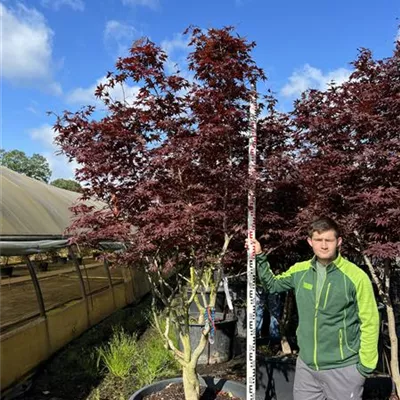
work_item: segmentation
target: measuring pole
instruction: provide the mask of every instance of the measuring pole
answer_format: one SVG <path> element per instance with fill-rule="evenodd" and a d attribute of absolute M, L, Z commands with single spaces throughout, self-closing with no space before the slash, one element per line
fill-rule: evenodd
<path fill-rule="evenodd" d="M 248 251 L 247 278 L 247 371 L 246 400 L 255 400 L 256 392 L 256 330 L 255 326 L 256 320 L 256 273 L 255 246 L 249 246 Z M 251 239 L 255 238 L 256 224 L 255 219 L 256 213 L 255 184 L 256 158 L 257 130 L 257 97 L 255 84 L 252 84 L 252 92 L 250 106 L 249 146 L 249 172 L 250 186 L 248 194 L 248 238 Z"/>

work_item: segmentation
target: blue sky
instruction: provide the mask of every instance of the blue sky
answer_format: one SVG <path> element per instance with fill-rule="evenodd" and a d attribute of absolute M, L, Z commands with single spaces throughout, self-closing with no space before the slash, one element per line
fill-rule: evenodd
<path fill-rule="evenodd" d="M 400 0 L 280 0 L 276 1 L 258 0 L 31 0 L 3 0 L 0 4 L 2 23 L 1 37 L 2 59 L 1 147 L 7 150 L 18 149 L 30 154 L 40 153 L 49 160 L 53 173 L 52 179 L 73 177 L 73 164 L 68 164 L 64 158 L 56 155 L 57 150 L 52 143 L 54 116 L 47 116 L 46 111 L 60 113 L 66 109 L 72 111 L 94 101 L 92 95 L 96 85 L 114 65 L 116 57 L 125 55 L 129 44 L 139 37 L 146 36 L 167 50 L 172 60 L 178 62 L 187 55 L 186 40 L 181 33 L 191 24 L 207 29 L 233 25 L 239 34 L 258 44 L 253 54 L 258 65 L 264 69 L 269 79 L 259 90 L 270 88 L 277 94 L 281 109 L 289 110 L 293 100 L 301 91 L 311 87 L 323 89 L 328 81 L 334 80 L 339 83 L 346 79 L 351 69 L 350 62 L 356 57 L 358 48 L 366 47 L 372 50 L 376 58 L 391 57 L 395 40 L 399 37 Z"/>

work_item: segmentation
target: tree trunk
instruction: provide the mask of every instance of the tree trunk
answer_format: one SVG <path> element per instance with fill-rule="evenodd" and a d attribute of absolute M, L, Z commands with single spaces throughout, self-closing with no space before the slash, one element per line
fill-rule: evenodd
<path fill-rule="evenodd" d="M 388 320 L 388 327 L 391 346 L 391 352 L 390 369 L 392 379 L 396 387 L 396 392 L 400 397 L 400 380 L 398 356 L 398 340 L 396 332 L 396 326 L 392 303 L 389 292 L 390 288 L 390 276 L 387 270 L 389 266 L 386 262 L 385 265 L 386 269 L 385 280 L 386 285 L 384 286 L 378 276 L 374 268 L 370 259 L 366 254 L 362 254 L 365 262 L 368 267 L 374 282 L 377 286 L 381 297 L 386 309 Z M 361 243 L 360 236 L 356 230 L 355 234 L 360 244 Z"/>
<path fill-rule="evenodd" d="M 196 367 L 189 363 L 189 365 L 183 367 L 183 381 L 185 397 L 185 400 L 198 400 L 200 396 L 200 385 L 198 377 L 196 371 Z"/>
<path fill-rule="evenodd" d="M 283 312 L 282 318 L 280 319 L 281 343 L 281 350 L 283 354 L 291 354 L 292 350 L 290 345 L 287 339 L 287 334 L 289 322 L 292 315 L 292 311 L 293 299 L 291 293 L 287 293 L 286 295 Z"/>
<path fill-rule="evenodd" d="M 282 336 L 281 343 L 281 348 L 282 354 L 287 355 L 292 354 L 292 350 L 290 345 L 288 341 L 286 336 Z"/>
<path fill-rule="evenodd" d="M 397 393 L 400 397 L 400 376 L 399 372 L 398 351 L 398 339 L 396 333 L 396 327 L 394 314 L 392 304 L 386 306 L 388 321 L 389 334 L 391 346 L 391 358 L 390 363 L 391 375 L 396 388 Z"/>

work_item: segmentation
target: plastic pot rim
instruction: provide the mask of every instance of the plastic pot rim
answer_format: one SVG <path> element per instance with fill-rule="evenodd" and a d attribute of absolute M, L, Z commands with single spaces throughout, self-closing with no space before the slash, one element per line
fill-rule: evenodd
<path fill-rule="evenodd" d="M 209 376 L 199 376 L 200 386 L 208 386 L 206 379 L 211 379 L 217 386 L 220 380 L 224 381 L 223 386 L 226 391 L 230 391 L 235 396 L 245 400 L 246 396 L 246 385 L 242 383 L 235 381 L 228 380 L 223 378 Z M 144 387 L 135 392 L 128 400 L 142 400 L 143 397 L 156 392 L 146 392 L 150 389 L 155 386 L 160 385 L 163 387 L 156 390 L 158 391 L 161 390 L 171 383 L 181 383 L 184 379 L 181 377 L 177 377 L 158 381 Z M 237 391 L 242 393 L 244 395 L 235 393 L 235 386 Z M 233 389 L 229 387 L 233 385 Z M 225 387 L 226 384 L 228 387 Z"/>

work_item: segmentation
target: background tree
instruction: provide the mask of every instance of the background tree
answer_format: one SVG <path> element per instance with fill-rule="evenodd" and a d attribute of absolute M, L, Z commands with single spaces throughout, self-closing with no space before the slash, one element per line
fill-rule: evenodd
<path fill-rule="evenodd" d="M 80 193 L 82 189 L 81 185 L 77 182 L 71 179 L 66 179 L 60 178 L 55 180 L 50 183 L 53 186 L 63 189 Z"/>
<path fill-rule="evenodd" d="M 326 91 L 311 90 L 305 93 L 297 103 L 293 114 L 295 127 L 294 131 L 295 155 L 300 173 L 301 181 L 308 195 L 308 205 L 299 215 L 300 220 L 309 220 L 312 215 L 327 214 L 334 216 L 340 223 L 346 236 L 347 252 L 352 252 L 361 262 L 367 265 L 373 280 L 379 290 L 380 298 L 386 307 L 391 345 L 391 374 L 400 395 L 400 381 L 398 361 L 398 346 L 392 302 L 390 296 L 390 276 L 400 252 L 400 144 L 399 125 L 400 105 L 400 45 L 399 41 L 392 57 L 384 60 L 374 60 L 370 51 L 363 49 L 354 64 L 355 69 L 348 81 L 338 87 L 331 87 Z"/>
<path fill-rule="evenodd" d="M 301 235 L 303 221 L 298 219 L 298 214 L 307 204 L 307 194 L 304 187 L 302 187 L 298 169 L 288 145 L 293 134 L 292 125 L 289 114 L 276 111 L 276 99 L 270 93 L 267 97 L 267 115 L 258 122 L 258 175 L 256 195 L 257 207 L 257 236 L 260 240 L 264 250 L 269 256 L 271 267 L 278 275 L 300 260 L 308 257 L 310 251 L 305 239 L 305 235 Z M 279 325 L 280 331 L 282 353 L 287 354 L 292 352 L 288 338 L 295 335 L 295 306 L 294 296 L 290 293 L 286 293 L 281 317 Z"/>
<path fill-rule="evenodd" d="M 0 164 L 10 169 L 27 176 L 44 182 L 48 183 L 52 173 L 48 162 L 46 158 L 39 154 L 34 154 L 30 157 L 23 152 L 19 150 L 15 150 L 7 151 L 3 149 L 0 149 Z"/>

